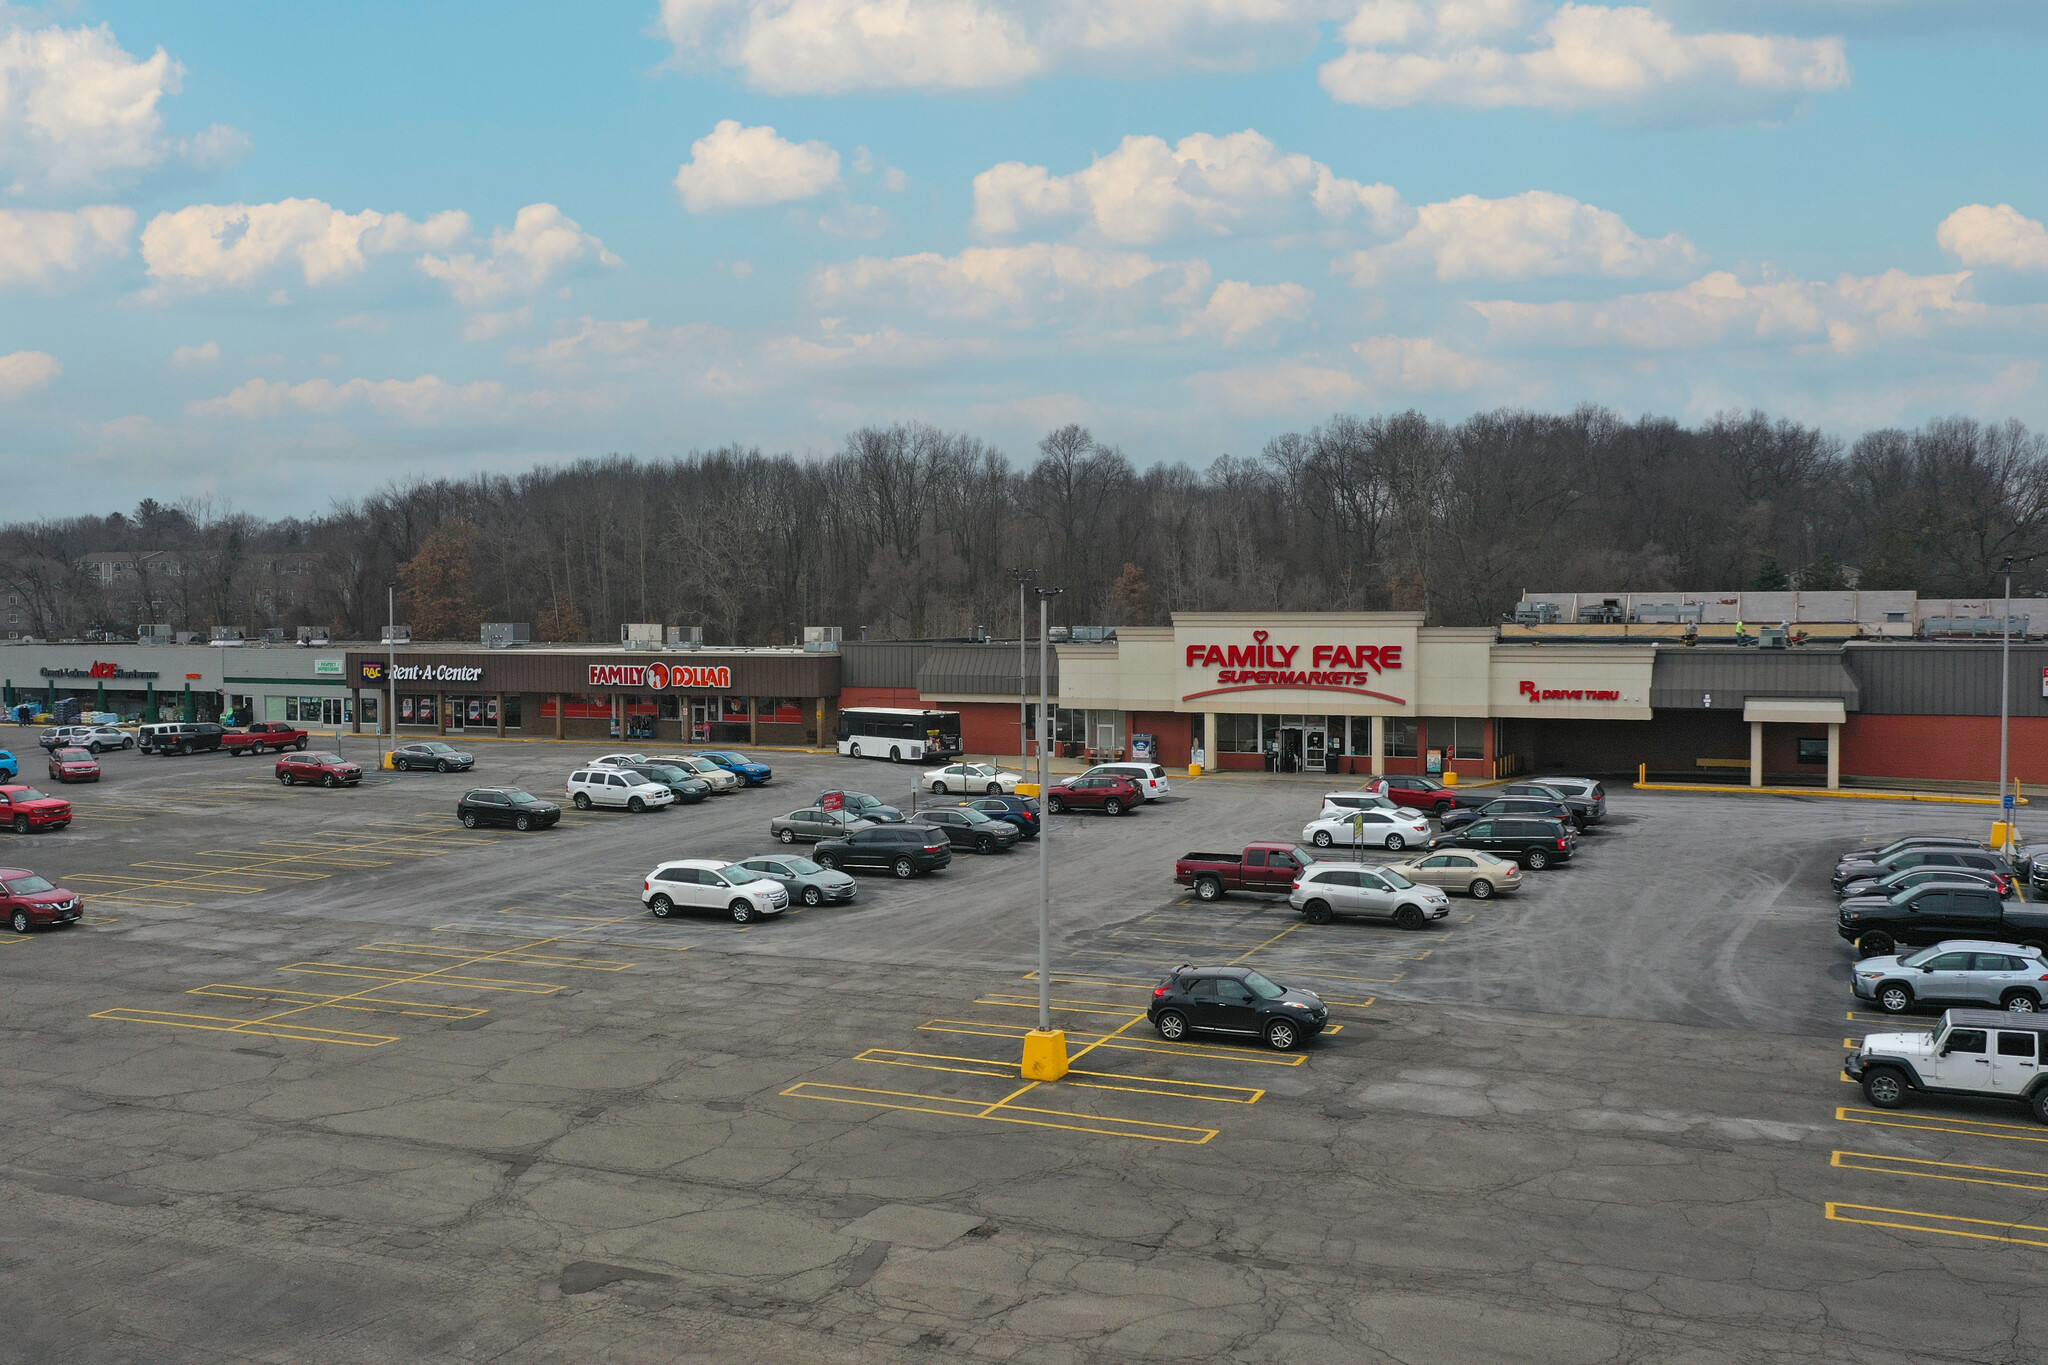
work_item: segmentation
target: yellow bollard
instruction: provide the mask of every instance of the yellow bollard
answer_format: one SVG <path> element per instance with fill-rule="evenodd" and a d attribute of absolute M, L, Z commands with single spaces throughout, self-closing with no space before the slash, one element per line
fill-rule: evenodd
<path fill-rule="evenodd" d="M 1188 773 L 1191 778 L 1199 777 L 1203 775 L 1203 765 L 1199 763 L 1190 763 Z"/>
<path fill-rule="evenodd" d="M 1064 1030 L 1033 1030 L 1025 1035 L 1021 1066 L 1022 1078 L 1034 1081 L 1058 1081 L 1068 1073 L 1068 1057 Z"/>
<path fill-rule="evenodd" d="M 1998 821 L 1992 827 L 1989 843 L 1992 848 L 2001 849 L 2005 848 L 2012 837 L 2013 832 L 2006 822 Z"/>
<path fill-rule="evenodd" d="M 1447 768 L 1441 773 L 1441 781 L 1447 787 L 1454 787 L 1458 785 L 1458 775 L 1454 770 Z"/>

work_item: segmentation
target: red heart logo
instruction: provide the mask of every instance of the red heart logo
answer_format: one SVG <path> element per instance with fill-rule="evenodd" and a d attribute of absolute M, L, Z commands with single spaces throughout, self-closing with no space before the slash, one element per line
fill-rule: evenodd
<path fill-rule="evenodd" d="M 1262 644 L 1266 643 L 1269 637 L 1269 632 L 1264 630 L 1259 630 L 1252 633 L 1256 642 Z"/>

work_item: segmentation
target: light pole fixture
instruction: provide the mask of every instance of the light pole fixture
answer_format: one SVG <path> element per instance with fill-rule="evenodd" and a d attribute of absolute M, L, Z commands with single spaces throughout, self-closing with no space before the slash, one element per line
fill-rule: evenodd
<path fill-rule="evenodd" d="M 1036 580 L 1039 571 L 1033 567 L 1010 567 L 1007 572 L 1019 586 L 1019 671 L 1020 705 L 1019 718 L 1020 768 L 1029 762 L 1028 721 L 1028 688 L 1025 646 L 1026 624 L 1026 585 Z"/>
<path fill-rule="evenodd" d="M 1051 715 L 1048 703 L 1049 683 L 1047 627 L 1049 599 L 1062 593 L 1064 589 L 1036 587 L 1040 603 L 1040 677 L 1038 719 L 1038 785 L 1040 805 L 1039 866 L 1039 1027 L 1026 1035 L 1020 1071 L 1024 1079 L 1035 1081 L 1057 1081 L 1067 1074 L 1069 1063 L 1064 1030 L 1053 1030 L 1050 1016 L 1049 845 L 1050 841 L 1049 752 L 1052 735 Z"/>

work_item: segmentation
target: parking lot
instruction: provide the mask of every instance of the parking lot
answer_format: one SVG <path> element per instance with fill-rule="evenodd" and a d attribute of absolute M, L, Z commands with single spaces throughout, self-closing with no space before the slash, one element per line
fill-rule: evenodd
<path fill-rule="evenodd" d="M 1037 1020 L 1036 846 L 976 857 L 907 883 L 863 872 L 859 899 L 752 924 L 646 915 L 639 880 L 660 859 L 768 853 L 767 820 L 840 785 L 908 803 L 910 771 L 828 756 L 771 752 L 773 785 L 647 815 L 569 810 L 553 831 L 463 830 L 452 807 L 470 785 L 514 783 L 555 798 L 570 767 L 607 746 L 480 742 L 475 774 L 371 773 L 360 789 L 279 788 L 265 759 L 110 755 L 67 832 L 0 838 L 0 864 L 33 868 L 88 898 L 80 927 L 0 938 L 8 1288 L 0 1336 L 32 1361 L 880 1359 L 1474 1361 L 2020 1361 L 2039 1357 L 2048 1251 L 2048 1133 L 2019 1108 L 1942 1101 L 1875 1111 L 1839 1076 L 1844 1049 L 1865 1031 L 1921 1026 L 1854 1010 L 1827 874 L 1842 845 L 1899 830 L 1983 831 L 1974 808 L 1609 791 L 1609 816 L 1568 864 L 1416 933 L 1359 921 L 1310 926 L 1282 902 L 1243 897 L 1203 905 L 1171 880 L 1180 853 L 1298 835 L 1323 784 L 1253 776 L 1177 781 L 1175 796 L 1126 816 L 1055 819 L 1052 1000 L 1076 1069 L 1054 1085 L 1019 1076 L 1020 1038 Z M 1325 996 L 1333 1027 L 1300 1053 L 1208 1038 L 1166 1043 L 1144 1021 L 1152 985 L 1178 963 L 1247 965 Z"/>

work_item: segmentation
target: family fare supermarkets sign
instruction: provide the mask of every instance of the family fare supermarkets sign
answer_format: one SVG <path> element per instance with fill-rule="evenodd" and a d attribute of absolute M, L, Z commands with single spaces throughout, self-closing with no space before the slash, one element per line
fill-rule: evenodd
<path fill-rule="evenodd" d="M 681 688 L 726 690 L 731 687 L 731 670 L 729 666 L 697 667 L 654 663 L 650 664 L 593 664 L 589 666 L 589 687 L 629 687 L 656 690 Z"/>
<path fill-rule="evenodd" d="M 1353 643 L 1308 645 L 1307 667 L 1300 667 L 1302 645 L 1270 644 L 1270 631 L 1258 630 L 1251 645 L 1190 644 L 1185 647 L 1185 668 L 1216 669 L 1215 686 L 1183 694 L 1182 701 L 1230 693 L 1266 690 L 1325 691 L 1360 696 L 1406 706 L 1405 699 L 1368 687 L 1383 673 L 1403 667 L 1404 646 Z"/>

